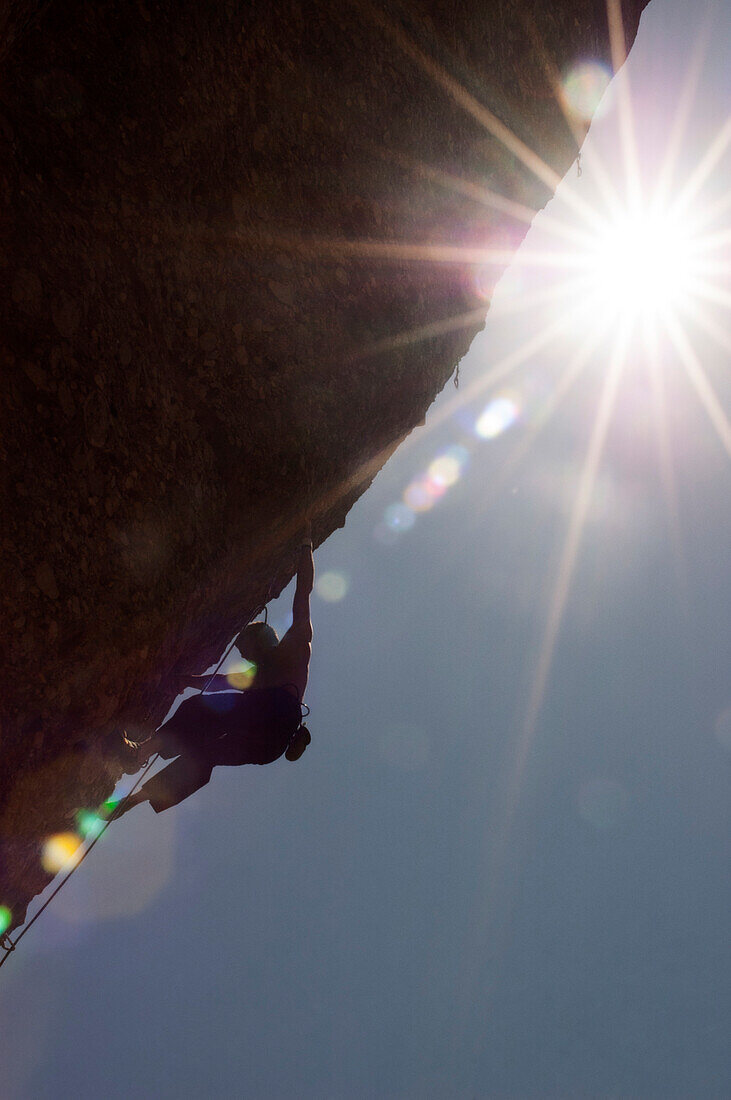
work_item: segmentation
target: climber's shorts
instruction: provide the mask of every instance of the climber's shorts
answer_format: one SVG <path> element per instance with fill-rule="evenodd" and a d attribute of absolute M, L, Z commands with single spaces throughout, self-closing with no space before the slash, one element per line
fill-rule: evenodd
<path fill-rule="evenodd" d="M 213 767 L 271 763 L 283 754 L 301 721 L 301 709 L 298 697 L 284 686 L 195 696 L 184 701 L 170 719 L 158 730 L 158 738 L 163 742 L 159 754 L 165 759 L 179 757 L 145 783 L 142 792 L 157 813 L 178 803 L 210 780 Z"/>

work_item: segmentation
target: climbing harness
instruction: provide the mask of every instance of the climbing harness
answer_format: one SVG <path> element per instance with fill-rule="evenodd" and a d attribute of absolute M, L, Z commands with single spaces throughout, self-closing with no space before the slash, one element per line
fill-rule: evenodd
<path fill-rule="evenodd" d="M 131 788 L 119 802 L 81 855 L 74 863 L 33 917 L 24 925 L 13 940 L 8 932 L 3 932 L 0 936 L 0 946 L 4 953 L 0 961 L 0 969 L 16 949 L 18 944 L 49 905 L 90 852 L 109 826 L 122 812 L 130 799 L 142 783 L 150 769 L 159 757 L 155 753 L 145 764 L 143 769 Z M 237 634 L 228 645 L 213 672 L 207 680 L 201 693 L 205 693 L 228 656 L 236 641 Z M 267 592 L 266 602 L 252 613 L 248 619 L 249 623 L 264 610 L 266 623 L 267 604 L 270 599 L 274 582 L 271 582 Z M 300 705 L 309 713 L 309 708 L 302 702 Z"/>

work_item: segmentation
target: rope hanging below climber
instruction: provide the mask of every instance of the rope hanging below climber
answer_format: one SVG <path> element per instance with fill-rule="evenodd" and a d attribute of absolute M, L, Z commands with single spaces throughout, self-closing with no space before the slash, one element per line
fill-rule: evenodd
<path fill-rule="evenodd" d="M 128 793 L 118 802 L 107 804 L 102 812 L 103 824 L 37 912 L 13 940 L 7 931 L 0 934 L 0 946 L 5 953 L 0 961 L 0 968 L 87 856 L 110 825 L 135 805 L 148 800 L 157 813 L 177 804 L 207 783 L 216 765 L 269 764 L 283 755 L 292 762 L 300 758 L 312 739 L 301 719 L 310 712 L 303 700 L 308 677 L 312 635 L 310 597 L 314 582 L 314 563 L 310 532 L 298 550 L 297 575 L 291 626 L 281 640 L 267 621 L 248 623 L 226 649 L 212 674 L 188 679 L 182 686 L 198 686 L 199 679 L 205 681 L 199 693 L 183 701 L 171 717 L 142 742 L 133 742 L 121 733 L 118 748 L 126 772 L 133 774 L 143 769 Z M 231 679 L 218 673 L 235 644 L 252 671 L 247 687 L 232 686 Z M 157 757 L 173 761 L 144 783 Z M 266 612 L 266 604 L 253 613 Z"/>

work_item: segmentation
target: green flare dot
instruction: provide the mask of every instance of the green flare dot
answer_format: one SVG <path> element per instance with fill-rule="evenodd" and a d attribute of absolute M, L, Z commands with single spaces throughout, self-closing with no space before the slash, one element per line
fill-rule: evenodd
<path fill-rule="evenodd" d="M 99 834 L 102 830 L 105 822 L 94 812 L 87 810 L 83 810 L 76 814 L 77 825 L 80 833 L 85 838 L 92 838 Z"/>
<path fill-rule="evenodd" d="M 10 926 L 12 918 L 11 910 L 6 906 L 0 904 L 0 935 L 4 934 Z"/>

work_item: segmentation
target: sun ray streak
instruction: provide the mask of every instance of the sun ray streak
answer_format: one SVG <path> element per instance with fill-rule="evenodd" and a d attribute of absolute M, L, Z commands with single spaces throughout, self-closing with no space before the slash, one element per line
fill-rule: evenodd
<path fill-rule="evenodd" d="M 395 335 L 378 340 L 355 352 L 350 358 L 354 361 L 361 360 L 388 350 L 431 339 L 484 322 L 487 309 L 486 303 L 478 309 L 402 332 Z"/>
<path fill-rule="evenodd" d="M 463 195 L 486 207 L 495 209 L 507 214 L 517 220 L 530 225 L 537 212 L 533 208 L 510 199 L 479 184 L 454 175 L 401 154 L 395 154 L 393 160 L 422 177 L 436 183 L 444 188 Z"/>
<path fill-rule="evenodd" d="M 601 221 L 599 214 L 595 216 L 591 232 L 581 230 L 569 225 L 551 213 L 545 213 L 541 220 L 541 229 L 547 231 L 553 235 L 577 245 L 580 249 L 585 250 L 590 247 Z M 562 202 L 566 196 L 562 195 Z"/>
<path fill-rule="evenodd" d="M 553 58 L 546 47 L 545 41 L 538 28 L 535 21 L 528 11 L 520 10 L 520 19 L 531 40 L 535 54 L 538 58 L 542 66 L 555 100 L 563 116 L 567 126 L 576 143 L 580 148 L 585 135 L 585 127 L 568 108 L 563 90 L 560 72 Z"/>
<path fill-rule="evenodd" d="M 731 227 L 719 230 L 713 234 L 701 235 L 695 243 L 694 250 L 694 255 L 701 255 L 715 251 L 721 248 L 726 248 L 731 242 Z"/>
<path fill-rule="evenodd" d="M 498 141 L 540 181 L 553 194 L 561 181 L 561 176 L 524 142 L 515 135 L 511 129 L 473 95 L 437 61 L 419 47 L 405 31 L 384 12 L 368 4 L 366 9 L 369 16 L 414 63 L 461 109 L 481 125 L 485 131 Z M 565 199 L 583 217 L 593 224 L 596 216 L 592 208 L 578 195 L 568 192 Z"/>
<path fill-rule="evenodd" d="M 556 340 L 572 323 L 571 316 L 562 315 L 552 324 L 546 327 L 523 345 L 500 360 L 468 386 L 463 388 L 452 399 L 441 406 L 430 420 L 429 429 L 434 428 L 452 416 L 461 408 L 472 401 L 504 379 L 534 355 Z"/>
<path fill-rule="evenodd" d="M 537 666 L 530 693 L 525 717 L 516 749 L 510 805 L 517 799 L 523 772 L 533 738 L 545 691 L 589 508 L 591 504 L 594 484 L 612 416 L 620 378 L 625 360 L 627 337 L 626 332 L 619 335 L 608 367 L 588 448 L 561 555 L 548 615 L 541 642 Z"/>
<path fill-rule="evenodd" d="M 491 306 L 490 318 L 501 317 L 520 312 L 527 313 L 562 300 L 567 303 L 571 302 L 575 293 L 585 284 L 581 275 L 573 279 L 562 280 L 546 289 L 524 293 L 517 299 L 497 294 Z M 514 272 L 520 270 L 520 254 L 517 254 L 513 267 Z"/>
<path fill-rule="evenodd" d="M 484 129 L 499 141 L 540 180 L 552 191 L 560 181 L 559 175 L 522 141 L 501 121 L 462 86 L 458 81 L 411 39 L 407 33 L 383 12 L 371 7 L 369 13 L 374 22 L 384 30 L 405 54 L 413 60 L 459 106 L 481 124 Z"/>
<path fill-rule="evenodd" d="M 387 261 L 420 262 L 444 264 L 493 264 L 498 267 L 507 267 L 513 260 L 516 250 L 508 248 L 469 247 L 457 244 L 425 243 L 365 238 L 354 240 L 348 238 L 289 235 L 270 235 L 270 239 L 280 247 L 301 250 L 310 254 L 336 258 L 346 256 Z M 576 252 L 564 253 L 547 250 L 521 250 L 521 263 L 544 268 L 575 270 L 586 266 L 586 258 Z"/>
<path fill-rule="evenodd" d="M 731 309 L 731 293 L 716 285 L 697 277 L 689 281 L 688 288 L 690 292 L 696 296 L 709 302 L 727 309 Z"/>
<path fill-rule="evenodd" d="M 625 30 L 621 7 L 621 0 L 607 0 L 607 13 L 612 61 L 615 77 L 618 99 L 620 133 L 627 188 L 628 202 L 631 208 L 638 208 L 641 200 L 641 180 L 634 123 L 634 112 L 632 104 L 629 76 L 626 67 L 619 77 L 616 75 L 625 63 L 627 55 Z"/>
<path fill-rule="evenodd" d="M 695 99 L 698 83 L 707 49 L 710 33 L 710 19 L 708 11 L 704 22 L 697 36 L 692 55 L 687 68 L 681 92 L 679 97 L 671 130 L 668 139 L 662 164 L 659 171 L 654 192 L 661 202 L 666 200 L 672 181 L 683 138 L 687 125 L 691 108 Z"/>
<path fill-rule="evenodd" d="M 533 447 L 541 433 L 545 430 L 553 419 L 567 395 L 584 370 L 591 355 L 606 334 L 606 330 L 598 326 L 595 331 L 589 334 L 571 358 L 560 375 L 545 407 L 530 427 L 498 474 L 489 491 L 489 498 L 495 498 L 514 474 L 517 468 Z M 488 498 L 483 497 L 481 503 L 483 509 L 489 502 Z"/>
<path fill-rule="evenodd" d="M 703 230 L 717 219 L 725 215 L 731 207 L 731 192 L 729 192 L 703 206 L 702 210 L 696 215 L 695 222 L 696 232 L 700 233 Z"/>
<path fill-rule="evenodd" d="M 626 330 L 615 343 L 614 353 L 606 375 L 563 551 L 548 621 L 544 633 L 539 664 L 528 709 L 509 768 L 505 793 L 500 802 L 500 811 L 485 842 L 489 882 L 481 917 L 482 927 L 473 931 L 475 936 L 484 938 L 488 921 L 493 938 L 501 933 L 509 912 L 511 895 L 515 887 L 510 856 L 515 839 L 515 820 L 525 763 L 528 757 L 558 631 L 597 471 L 612 414 L 626 350 Z M 467 975 L 465 1003 L 468 1007 L 474 1003 L 475 990 L 473 981 Z"/>
<path fill-rule="evenodd" d="M 653 323 L 643 325 L 643 342 L 646 354 L 646 361 L 653 398 L 653 419 L 659 471 L 667 511 L 669 534 L 673 551 L 677 586 L 684 612 L 688 611 L 687 588 L 687 574 L 681 529 L 675 473 L 668 429 L 667 418 L 666 387 L 663 373 L 660 369 L 657 328 Z"/>
<path fill-rule="evenodd" d="M 578 153 L 583 152 L 582 147 L 586 134 L 587 127 L 581 122 L 568 106 L 559 70 L 554 60 L 549 53 L 533 18 L 527 12 L 521 13 L 521 18 L 532 41 L 536 53 L 542 64 L 555 100 L 576 143 Z M 618 192 L 611 180 L 611 177 L 598 153 L 595 151 L 589 154 L 593 175 L 608 209 L 618 210 L 620 202 Z"/>
<path fill-rule="evenodd" d="M 705 372 L 684 330 L 675 317 L 665 314 L 664 321 L 666 328 L 677 351 L 687 376 L 707 414 L 721 444 L 729 458 L 731 459 L 731 425 Z"/>
<path fill-rule="evenodd" d="M 494 823 L 485 838 L 484 847 L 487 872 L 486 879 L 489 884 L 480 913 L 481 927 L 473 930 L 473 936 L 484 938 L 488 925 L 493 936 L 499 936 L 510 907 L 509 902 L 513 885 L 511 881 L 511 842 L 514 838 L 513 819 L 517 801 L 512 796 L 512 784 L 508 782 L 508 800 L 500 800 Z M 551 399 L 540 418 L 501 469 L 497 483 L 491 486 L 490 496 L 495 497 L 508 481 L 535 442 L 539 434 L 546 429 L 571 389 L 582 373 L 591 355 L 606 335 L 609 324 L 608 319 L 606 325 L 598 327 L 586 337 L 569 361 L 557 380 Z M 469 975 L 462 986 L 464 1007 L 467 1011 L 474 1002 L 474 988 Z"/>
<path fill-rule="evenodd" d="M 724 154 L 731 140 L 731 117 L 729 117 L 724 125 L 720 128 L 718 132 L 675 200 L 672 209 L 675 215 L 684 211 L 697 195 L 715 167 Z"/>
<path fill-rule="evenodd" d="M 501 211 L 521 222 L 530 225 L 538 212 L 532 208 L 509 199 L 479 184 L 398 154 L 395 159 L 403 166 L 449 190 L 469 198 L 483 206 Z M 567 224 L 545 210 L 541 222 L 542 227 L 554 235 L 582 246 L 586 245 L 591 239 L 590 234 Z"/>
<path fill-rule="evenodd" d="M 380 339 L 353 353 L 352 359 L 357 360 L 381 353 L 388 350 L 440 336 L 476 324 L 485 319 L 488 309 L 488 302 L 477 309 Z M 532 311 L 562 300 L 570 300 L 574 282 L 567 281 L 544 290 L 522 295 L 519 300 L 499 298 L 489 306 L 491 321 L 518 313 Z"/>
<path fill-rule="evenodd" d="M 731 353 L 731 335 L 702 309 L 698 307 L 697 303 L 693 303 L 684 307 L 685 315 L 689 320 L 706 333 L 725 350 Z"/>

